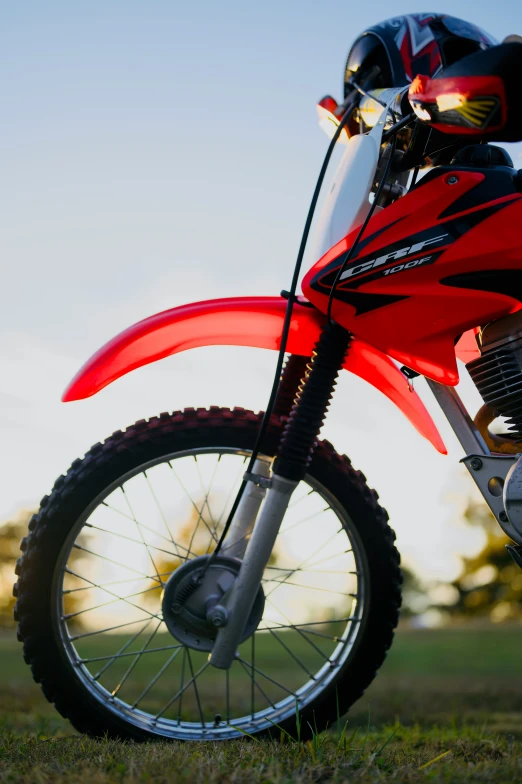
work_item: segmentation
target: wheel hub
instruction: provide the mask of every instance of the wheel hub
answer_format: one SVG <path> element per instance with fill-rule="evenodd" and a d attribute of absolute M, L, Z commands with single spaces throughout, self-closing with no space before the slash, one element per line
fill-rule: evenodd
<path fill-rule="evenodd" d="M 162 603 L 163 617 L 169 631 L 178 641 L 193 649 L 201 651 L 211 651 L 219 628 L 226 625 L 227 619 L 226 609 L 221 603 L 223 597 L 233 584 L 239 572 L 241 561 L 233 557 L 217 555 L 209 565 L 210 555 L 203 555 L 188 561 L 173 572 L 166 583 Z M 240 642 L 248 638 L 257 628 L 263 615 L 265 599 L 263 590 L 260 585 Z"/>

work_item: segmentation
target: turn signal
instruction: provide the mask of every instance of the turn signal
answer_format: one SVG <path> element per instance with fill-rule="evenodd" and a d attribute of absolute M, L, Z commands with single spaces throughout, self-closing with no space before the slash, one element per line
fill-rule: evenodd
<path fill-rule="evenodd" d="M 319 125 L 325 132 L 329 138 L 333 138 L 341 119 L 336 115 L 336 111 L 340 109 L 335 99 L 330 96 L 326 96 L 317 103 L 317 109 Z M 342 144 L 347 144 L 349 140 L 349 136 L 345 127 L 343 128 L 338 141 Z"/>

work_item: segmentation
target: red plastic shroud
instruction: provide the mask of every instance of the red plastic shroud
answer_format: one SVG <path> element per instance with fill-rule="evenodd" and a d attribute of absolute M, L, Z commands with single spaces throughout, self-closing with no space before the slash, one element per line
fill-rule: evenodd
<path fill-rule="evenodd" d="M 93 395 L 118 378 L 139 367 L 182 351 L 202 346 L 217 345 L 240 345 L 278 350 L 287 301 L 280 297 L 244 297 L 193 303 L 161 312 L 131 326 L 110 341 L 88 360 L 69 385 L 63 396 L 63 401 L 79 400 Z M 344 367 L 367 381 L 382 392 L 399 407 L 421 435 L 428 439 L 440 453 L 446 454 L 446 449 L 435 425 L 421 400 L 414 391 L 410 391 L 406 380 L 392 360 L 362 340 L 354 337 Z M 289 353 L 310 356 L 326 318 L 314 308 L 297 303 L 294 308 L 287 348 Z"/>
<path fill-rule="evenodd" d="M 421 185 L 371 219 L 355 256 L 347 264 L 348 270 L 336 291 L 332 311 L 333 318 L 360 338 L 406 366 L 442 384 L 456 385 L 459 381 L 454 340 L 468 331 L 521 309 L 522 257 L 522 198 L 515 190 L 509 177 L 511 192 L 489 201 L 487 196 L 495 190 L 482 172 L 460 169 L 443 173 Z M 303 294 L 322 312 L 326 312 L 332 281 L 357 233 L 356 229 L 327 252 L 307 274 L 303 282 Z M 478 353 L 468 335 L 457 352 L 467 361 Z M 482 188 L 471 198 L 471 192 L 482 184 Z"/>

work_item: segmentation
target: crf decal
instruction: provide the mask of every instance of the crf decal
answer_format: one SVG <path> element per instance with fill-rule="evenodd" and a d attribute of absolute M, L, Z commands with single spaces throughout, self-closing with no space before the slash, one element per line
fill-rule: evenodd
<path fill-rule="evenodd" d="M 382 247 L 378 256 L 366 253 L 355 257 L 344 269 L 336 287 L 334 298 L 356 305 L 357 315 L 388 303 L 388 295 L 379 295 L 378 301 L 376 295 L 357 291 L 364 285 L 379 278 L 386 278 L 397 273 L 407 271 L 434 263 L 452 243 L 484 220 L 511 203 L 511 198 L 479 209 L 460 217 L 453 217 L 436 226 Z M 344 263 L 351 251 L 346 251 L 317 273 L 311 282 L 311 289 L 328 295 L 340 268 Z M 378 239 L 379 235 L 400 222 L 396 221 L 361 241 L 359 245 L 360 253 Z M 365 297 L 369 298 L 367 304 L 372 303 L 371 308 L 365 304 Z M 357 295 L 355 304 L 354 299 L 356 290 Z"/>
<path fill-rule="evenodd" d="M 446 233 L 427 239 L 398 249 L 379 256 L 371 260 L 357 263 L 345 270 L 340 277 L 341 281 L 346 279 L 355 277 L 382 265 L 388 264 L 389 262 L 413 256 L 423 252 L 424 249 L 428 246 L 441 243 L 450 236 Z"/>

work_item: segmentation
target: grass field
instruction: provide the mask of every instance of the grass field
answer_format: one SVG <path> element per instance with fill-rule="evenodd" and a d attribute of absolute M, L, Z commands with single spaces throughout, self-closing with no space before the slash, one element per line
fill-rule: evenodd
<path fill-rule="evenodd" d="M 20 646 L 12 635 L 0 636 L 0 782 L 170 782 L 325 782 L 329 781 L 464 782 L 522 782 L 522 627 L 489 627 L 481 628 L 416 631 L 405 629 L 398 632 L 394 647 L 373 686 L 348 714 L 346 727 L 333 728 L 306 745 L 289 740 L 255 742 L 248 739 L 226 744 L 129 744 L 79 737 L 44 699 L 21 658 Z"/>

